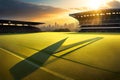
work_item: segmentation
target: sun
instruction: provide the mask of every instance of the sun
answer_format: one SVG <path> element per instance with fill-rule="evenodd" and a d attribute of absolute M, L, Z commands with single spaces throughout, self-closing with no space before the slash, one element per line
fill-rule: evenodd
<path fill-rule="evenodd" d="M 104 6 L 107 2 L 107 0 L 90 0 L 90 2 L 88 4 L 88 8 L 94 10 L 100 9 L 100 7 Z"/>

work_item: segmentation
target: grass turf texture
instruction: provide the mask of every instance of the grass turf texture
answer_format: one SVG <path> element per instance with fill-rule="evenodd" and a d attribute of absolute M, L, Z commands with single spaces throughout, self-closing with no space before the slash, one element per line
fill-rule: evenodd
<path fill-rule="evenodd" d="M 10 69 L 17 64 L 23 61 L 35 54 L 45 49 L 49 46 L 54 44 L 66 38 L 67 38 L 61 45 L 58 50 L 49 56 L 49 57 L 44 63 L 42 66 L 38 66 L 37 70 L 32 71 L 30 74 L 22 78 L 22 80 L 120 80 L 120 62 L 119 64 L 120 58 L 120 44 L 120 33 L 66 33 L 48 32 L 44 32 L 42 33 L 22 34 L 4 34 L 0 35 L 0 79 L 5 80 L 13 80 L 14 76 L 10 73 Z M 33 62 L 37 65 L 40 63 L 35 62 Z M 19 69 L 22 70 L 22 68 Z"/>

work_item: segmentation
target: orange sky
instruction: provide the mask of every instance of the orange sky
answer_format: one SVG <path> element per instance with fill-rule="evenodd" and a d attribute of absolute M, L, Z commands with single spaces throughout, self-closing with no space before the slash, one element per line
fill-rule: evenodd
<path fill-rule="evenodd" d="M 47 23 L 48 24 L 54 24 L 56 22 L 62 24 L 66 23 L 70 23 L 79 22 L 77 20 L 69 16 L 69 14 L 79 12 L 83 11 L 81 10 L 85 11 L 84 8 L 89 8 L 89 10 L 99 9 L 100 8 L 104 6 L 104 7 L 108 6 L 105 4 L 109 2 L 113 0 L 83 0 L 85 1 L 81 0 L 77 0 L 73 2 L 71 1 L 68 2 L 70 3 L 66 5 L 69 7 L 70 5 L 75 7 L 72 8 L 71 10 L 70 8 L 66 9 L 69 11 L 65 12 L 56 14 L 47 14 L 40 18 L 39 17 L 32 20 L 35 21 L 43 21 Z M 82 4 L 81 8 L 78 4 L 81 4 L 80 1 L 83 1 L 81 2 L 85 4 Z M 64 7 L 66 7 L 65 5 Z M 76 8 L 75 6 L 76 5 Z M 75 8 L 77 9 L 74 9 Z"/>
<path fill-rule="evenodd" d="M 69 16 L 69 14 L 73 14 L 74 13 L 83 11 L 90 10 L 98 9 L 102 7 L 108 7 L 113 6 L 117 7 L 117 5 L 120 9 L 120 2 L 118 0 L 0 0 L 0 6 L 1 4 L 0 10 L 2 10 L 1 14 L 0 12 L 0 17 L 4 19 L 14 19 L 19 20 L 32 21 L 43 22 L 47 24 L 54 24 L 55 22 L 61 24 L 67 23 L 71 23 L 78 22 L 77 20 Z M 110 2 L 111 1 L 111 2 L 108 6 L 106 3 Z M 10 6 L 5 6 L 8 5 Z M 11 4 L 12 3 L 14 4 Z M 114 4 L 111 4 L 112 3 Z"/>

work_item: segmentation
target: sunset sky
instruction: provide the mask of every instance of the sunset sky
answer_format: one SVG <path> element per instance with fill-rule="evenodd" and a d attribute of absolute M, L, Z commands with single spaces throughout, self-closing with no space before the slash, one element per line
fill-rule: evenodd
<path fill-rule="evenodd" d="M 93 4 L 95 5 L 101 3 L 99 4 L 110 1 L 112 0 L 24 0 L 22 1 L 29 2 L 30 2 L 38 4 L 44 4 L 57 7 L 66 8 L 68 8 L 77 7 L 75 8 L 79 7 L 77 8 L 84 6 L 92 5 Z M 97 3 L 95 4 L 93 3 Z"/>
<path fill-rule="evenodd" d="M 83 10 L 84 11 L 89 8 L 91 10 L 102 8 L 120 8 L 120 0 L 0 0 L 0 12 L 1 10 L 0 17 L 3 19 L 13 19 L 18 20 L 35 21 L 39 21 L 47 23 L 53 23 L 57 22 L 58 23 L 69 23 L 76 22 L 78 21 L 71 17 L 69 17 L 69 14 L 73 13 L 80 12 Z"/>

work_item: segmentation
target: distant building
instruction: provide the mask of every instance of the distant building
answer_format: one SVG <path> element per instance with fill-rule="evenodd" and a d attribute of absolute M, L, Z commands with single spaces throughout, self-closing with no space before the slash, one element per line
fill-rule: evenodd
<path fill-rule="evenodd" d="M 104 31 L 109 32 L 120 32 L 120 9 L 103 9 L 99 10 L 95 10 L 83 12 L 72 14 L 69 15 L 75 18 L 79 21 L 80 27 L 80 31 L 86 32 L 93 31 L 98 31 L 102 32 L 102 31 L 106 32 Z"/>
<path fill-rule="evenodd" d="M 24 33 L 27 32 L 38 32 L 41 30 L 38 28 L 34 26 L 38 25 L 43 24 L 45 23 L 37 22 L 31 22 L 23 21 L 9 20 L 0 20 L 0 33 L 11 33 L 24 32 Z"/>

